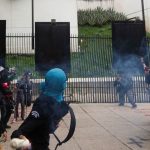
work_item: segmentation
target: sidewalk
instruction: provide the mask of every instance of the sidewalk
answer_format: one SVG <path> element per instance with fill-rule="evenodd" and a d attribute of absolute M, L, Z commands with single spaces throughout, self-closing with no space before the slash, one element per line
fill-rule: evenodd
<path fill-rule="evenodd" d="M 116 104 L 73 104 L 71 105 L 75 113 L 76 117 L 77 124 L 75 133 L 73 138 L 68 142 L 59 147 L 58 146 L 58 150 L 150 150 L 150 104 L 148 103 L 143 104 L 137 103 L 138 107 L 135 109 L 131 108 L 130 104 L 127 104 L 123 107 L 118 106 L 116 102 Z M 10 135 L 14 129 L 18 127 L 21 122 L 22 121 L 18 121 L 17 123 L 11 124 L 12 128 L 8 130 L 8 135 Z M 56 140 L 52 136 L 50 146 L 51 150 L 53 150 L 56 144 Z M 4 145 L 6 150 L 10 150 L 9 145 L 9 139 Z M 30 110 L 28 107 L 28 113 Z"/>

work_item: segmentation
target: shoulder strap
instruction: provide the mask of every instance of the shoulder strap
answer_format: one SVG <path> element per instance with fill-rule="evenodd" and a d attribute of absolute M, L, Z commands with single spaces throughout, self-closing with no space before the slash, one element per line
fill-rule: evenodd
<path fill-rule="evenodd" d="M 65 143 L 71 139 L 75 131 L 76 125 L 76 120 L 75 115 L 72 108 L 69 106 L 68 105 L 69 109 L 69 112 L 67 113 L 70 113 L 71 120 L 70 123 L 69 131 L 66 137 L 64 137 L 64 140 L 60 140 L 54 132 L 53 134 L 58 142 L 55 148 L 55 150 L 59 147 L 57 146 L 63 145 L 61 144 Z"/>

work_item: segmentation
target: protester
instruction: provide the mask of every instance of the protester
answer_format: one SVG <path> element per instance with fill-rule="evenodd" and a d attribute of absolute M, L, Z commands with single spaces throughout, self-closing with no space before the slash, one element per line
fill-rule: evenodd
<path fill-rule="evenodd" d="M 55 68 L 50 70 L 46 73 L 45 80 L 45 84 L 43 84 L 44 88 L 41 88 L 45 91 L 42 91 L 40 95 L 36 100 L 33 105 L 32 109 L 29 115 L 24 121 L 19 128 L 12 133 L 11 138 L 22 138 L 22 136 L 28 139 L 31 143 L 32 150 L 49 150 L 49 142 L 50 138 L 49 134 L 53 132 L 56 130 L 59 120 L 62 117 L 68 112 L 68 108 L 66 103 L 63 100 L 63 93 L 66 87 L 66 76 L 63 70 L 62 70 L 58 68 Z M 62 109 L 62 106 L 66 106 L 64 107 Z"/>
<path fill-rule="evenodd" d="M 1 66 L 0 67 L 0 84 L 1 104 L 2 104 L 1 109 L 1 122 L 3 122 L 4 128 L 8 128 L 12 127 L 8 125 L 7 124 L 10 118 L 12 112 L 14 108 L 13 94 L 11 88 L 11 82 L 14 78 L 15 76 L 15 72 L 11 71 L 10 73 L 8 69 Z"/>
<path fill-rule="evenodd" d="M 125 97 L 126 95 L 128 99 L 132 106 L 132 108 L 136 108 L 137 106 L 134 99 L 133 87 L 133 83 L 132 78 L 131 76 L 122 72 L 120 72 L 116 79 L 114 83 L 114 87 L 116 87 L 116 90 L 119 95 L 119 106 L 124 106 L 125 102 Z"/>
<path fill-rule="evenodd" d="M 2 66 L 0 66 L 0 109 L 1 113 L 0 126 L 0 149 L 3 149 L 3 145 L 1 145 L 2 142 L 6 142 L 7 138 L 7 133 L 6 128 L 10 127 L 7 124 L 8 121 L 10 117 L 11 113 L 11 102 L 9 100 L 9 94 L 11 94 L 10 86 L 10 82 L 12 79 L 12 75 L 10 75 L 7 69 Z"/>

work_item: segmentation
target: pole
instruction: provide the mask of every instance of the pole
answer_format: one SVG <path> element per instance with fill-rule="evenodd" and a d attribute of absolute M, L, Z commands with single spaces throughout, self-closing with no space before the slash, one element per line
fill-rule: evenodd
<path fill-rule="evenodd" d="M 142 14 L 143 20 L 145 23 L 145 19 L 144 6 L 144 2 L 145 1 L 141 0 L 142 10 Z"/>
<path fill-rule="evenodd" d="M 141 0 L 142 10 L 142 14 L 144 27 L 145 36 L 146 36 L 146 32 L 145 21 L 145 14 L 144 9 L 145 11 L 144 6 L 144 0 Z"/>
<path fill-rule="evenodd" d="M 34 0 L 32 0 L 32 49 L 34 49 Z"/>

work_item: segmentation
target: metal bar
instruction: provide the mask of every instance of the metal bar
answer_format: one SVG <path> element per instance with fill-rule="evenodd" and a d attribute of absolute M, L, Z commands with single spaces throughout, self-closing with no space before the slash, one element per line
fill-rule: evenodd
<path fill-rule="evenodd" d="M 143 20 L 145 23 L 145 19 L 144 6 L 144 0 L 141 0 L 142 10 L 142 14 Z"/>
<path fill-rule="evenodd" d="M 32 49 L 34 49 L 34 0 L 32 0 Z"/>

